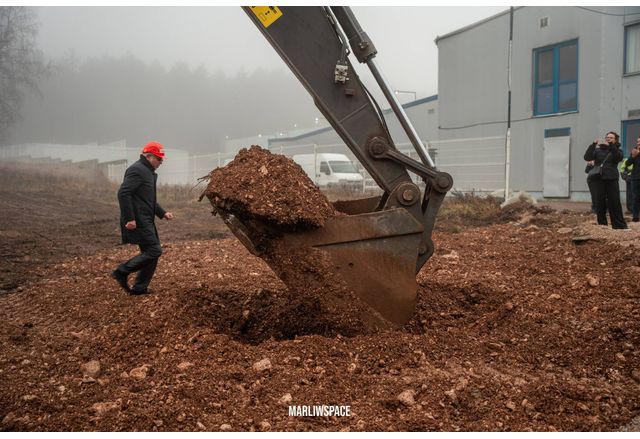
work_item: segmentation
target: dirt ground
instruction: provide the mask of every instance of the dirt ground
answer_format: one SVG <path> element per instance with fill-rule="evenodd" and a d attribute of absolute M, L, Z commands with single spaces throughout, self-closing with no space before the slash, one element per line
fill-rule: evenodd
<path fill-rule="evenodd" d="M 629 428 L 640 413 L 640 228 L 636 222 L 628 232 L 597 228 L 590 213 L 544 208 L 486 214 L 481 221 L 464 207 L 476 202 L 468 199 L 446 206 L 433 238 L 437 251 L 418 276 L 419 300 L 415 315 L 405 327 L 368 334 L 337 334 L 311 303 L 297 310 L 305 324 L 293 324 L 283 285 L 263 261 L 249 254 L 210 212 L 211 206 L 193 199 L 165 201 L 172 192 L 161 193 L 158 200 L 177 215 L 175 221 L 158 224 L 164 248 L 150 296 L 129 297 L 108 276 L 116 264 L 136 253 L 133 247 L 118 245 L 116 189 L 91 192 L 86 183 L 57 178 L 38 185 L 42 176 L 21 168 L 0 185 L 0 274 L 0 429 L 4 431 L 341 431 L 611 431 Z M 350 417 L 289 417 L 289 405 L 350 405 Z"/>

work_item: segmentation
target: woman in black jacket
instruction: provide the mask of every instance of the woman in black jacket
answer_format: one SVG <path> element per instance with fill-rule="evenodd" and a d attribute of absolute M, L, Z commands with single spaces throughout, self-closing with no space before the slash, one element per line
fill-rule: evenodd
<path fill-rule="evenodd" d="M 589 174 L 588 178 L 594 190 L 596 214 L 598 225 L 607 225 L 606 211 L 608 210 L 613 229 L 627 229 L 628 227 L 623 216 L 622 207 L 620 199 L 619 176 L 617 165 L 624 158 L 620 148 L 619 135 L 614 132 L 608 132 L 603 143 L 598 139 L 588 147 L 583 158 L 588 161 L 594 160 L 594 168 Z"/>

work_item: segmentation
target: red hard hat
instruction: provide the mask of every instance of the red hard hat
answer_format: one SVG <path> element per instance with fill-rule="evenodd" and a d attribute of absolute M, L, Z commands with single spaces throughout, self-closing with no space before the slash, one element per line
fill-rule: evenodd
<path fill-rule="evenodd" d="M 155 141 L 151 141 L 145 145 L 142 151 L 142 153 L 150 153 L 160 158 L 164 158 L 165 156 L 164 152 L 162 151 L 164 146 L 160 143 Z"/>

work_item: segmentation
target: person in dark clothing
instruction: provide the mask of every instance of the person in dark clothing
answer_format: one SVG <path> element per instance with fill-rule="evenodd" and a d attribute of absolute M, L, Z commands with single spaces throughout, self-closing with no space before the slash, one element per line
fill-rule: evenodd
<path fill-rule="evenodd" d="M 625 181 L 626 189 L 626 210 L 627 214 L 632 212 L 632 202 L 631 189 L 631 185 L 630 180 L 626 180 L 628 181 Z"/>
<path fill-rule="evenodd" d="M 587 149 L 583 158 L 588 161 L 594 160 L 594 169 L 590 171 L 588 177 L 593 185 L 595 198 L 595 204 L 598 224 L 603 225 L 607 225 L 606 213 L 608 209 L 613 229 L 627 229 L 628 227 L 623 216 L 622 207 L 620 199 L 619 178 L 619 173 L 617 165 L 623 158 L 622 152 L 620 148 L 619 135 L 614 132 L 610 132 L 606 135 L 604 143 L 600 143 L 600 139 L 596 139 Z"/>
<path fill-rule="evenodd" d="M 140 159 L 127 169 L 124 176 L 123 182 L 118 191 L 118 199 L 121 213 L 120 220 L 122 239 L 122 243 L 137 244 L 140 249 L 140 254 L 121 264 L 113 271 L 112 275 L 123 289 L 132 295 L 140 295 L 149 293 L 148 286 L 152 279 L 162 250 L 154 220 L 155 216 L 169 220 L 173 219 L 173 214 L 164 210 L 156 201 L 156 189 L 157 175 L 155 171 L 162 163 L 164 157 L 163 146 L 157 142 L 149 142 L 143 149 Z M 128 276 L 133 272 L 138 272 L 134 286 L 130 288 L 128 284 Z"/>
<path fill-rule="evenodd" d="M 625 203 L 627 213 L 632 213 L 632 206 L 631 187 L 630 180 L 625 175 L 626 171 L 632 168 L 632 165 L 628 161 L 628 159 L 623 159 L 619 165 L 619 171 L 621 176 L 625 183 L 626 198 Z"/>
<path fill-rule="evenodd" d="M 589 189 L 591 200 L 591 212 L 594 213 L 596 212 L 595 204 L 595 200 L 594 187 L 592 180 L 588 178 L 588 175 L 590 171 L 594 168 L 594 162 L 593 160 L 591 161 L 587 161 L 587 164 L 585 168 L 585 172 L 587 175 L 587 184 Z"/>
<path fill-rule="evenodd" d="M 631 191 L 632 205 L 632 222 L 640 222 L 640 137 L 637 138 L 635 148 L 631 149 L 630 155 L 627 160 L 627 166 L 634 165 L 629 179 Z"/>

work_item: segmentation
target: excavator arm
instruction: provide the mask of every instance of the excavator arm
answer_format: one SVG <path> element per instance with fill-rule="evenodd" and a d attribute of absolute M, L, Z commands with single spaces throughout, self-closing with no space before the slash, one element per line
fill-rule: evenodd
<path fill-rule="evenodd" d="M 315 104 L 334 129 L 384 192 L 382 196 L 334 203 L 337 209 L 348 215 L 329 219 L 325 226 L 317 230 L 286 234 L 283 239 L 284 244 L 296 249 L 310 247 L 323 250 L 329 254 L 343 281 L 362 299 L 386 319 L 397 324 L 405 323 L 414 312 L 417 286 L 415 276 L 434 251 L 431 236 L 437 212 L 446 193 L 453 184 L 450 175 L 437 171 L 412 125 L 375 63 L 376 49 L 348 7 L 243 7 L 246 13 L 314 99 Z M 399 152 L 396 148 L 386 126 L 382 112 L 355 72 L 348 57 L 352 52 L 359 61 L 367 64 L 421 159 L 420 163 Z M 243 223 L 229 215 L 222 215 L 234 234 L 255 254 L 259 254 L 252 237 L 258 225 Z M 410 179 L 407 169 L 424 178 L 425 186 L 424 192 Z"/>

